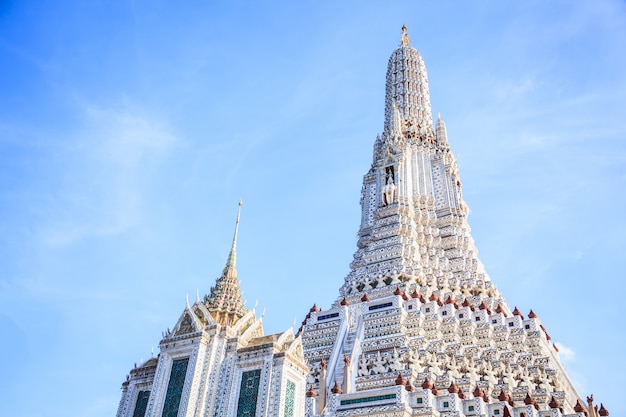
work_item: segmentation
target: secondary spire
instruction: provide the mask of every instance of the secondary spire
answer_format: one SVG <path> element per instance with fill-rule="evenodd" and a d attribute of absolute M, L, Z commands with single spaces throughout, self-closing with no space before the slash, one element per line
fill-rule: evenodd
<path fill-rule="evenodd" d="M 240 219 L 240 215 L 242 203 L 241 199 L 238 204 L 238 210 L 234 234 L 230 252 L 227 260 L 227 264 L 225 268 L 224 273 L 228 272 L 236 276 L 236 247 L 238 234 L 238 230 Z"/>
<path fill-rule="evenodd" d="M 217 322 L 223 325 L 232 325 L 247 312 L 243 301 L 236 270 L 236 247 L 242 202 L 240 199 L 238 210 L 234 234 L 231 248 L 226 265 L 221 275 L 216 281 L 215 287 L 212 287 L 210 295 L 205 298 L 205 303 L 213 318 Z"/>

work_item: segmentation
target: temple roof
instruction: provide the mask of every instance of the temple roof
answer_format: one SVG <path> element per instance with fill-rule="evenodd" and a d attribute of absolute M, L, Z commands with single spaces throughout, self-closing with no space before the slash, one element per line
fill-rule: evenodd
<path fill-rule="evenodd" d="M 237 277 L 236 262 L 236 247 L 240 217 L 240 213 L 242 202 L 240 201 L 232 244 L 226 265 L 221 275 L 216 281 L 215 286 L 211 288 L 211 292 L 205 299 L 205 304 L 215 321 L 223 325 L 226 324 L 231 325 L 245 315 L 247 311 L 241 295 L 240 285 Z"/>

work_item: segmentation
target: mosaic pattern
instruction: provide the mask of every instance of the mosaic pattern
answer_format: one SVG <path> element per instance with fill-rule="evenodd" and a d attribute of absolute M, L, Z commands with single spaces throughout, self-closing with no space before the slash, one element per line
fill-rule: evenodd
<path fill-rule="evenodd" d="M 163 410 L 162 417 L 177 417 L 187 369 L 189 358 L 184 358 L 173 361 L 167 390 Z"/>
<path fill-rule="evenodd" d="M 261 370 L 258 370 L 243 372 L 241 382 L 237 413 L 237 417 L 254 417 L 256 414 L 256 410 Z"/>
<path fill-rule="evenodd" d="M 150 391 L 139 391 L 133 415 L 133 417 L 144 417 L 145 415 L 146 410 L 150 393 Z"/>
<path fill-rule="evenodd" d="M 294 407 L 295 389 L 296 387 L 294 382 L 287 380 L 286 387 L 285 396 L 284 417 L 294 417 Z"/>

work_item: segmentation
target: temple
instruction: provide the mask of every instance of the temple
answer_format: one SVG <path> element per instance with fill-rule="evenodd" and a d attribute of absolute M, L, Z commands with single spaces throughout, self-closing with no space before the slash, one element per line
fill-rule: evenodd
<path fill-rule="evenodd" d="M 327 311 L 312 307 L 300 329 L 305 357 L 309 368 L 306 416 L 395 416 L 510 416 L 521 417 L 592 416 L 596 413 L 590 401 L 585 407 L 559 359 L 559 353 L 538 316 L 532 310 L 526 315 L 509 306 L 489 277 L 478 257 L 467 220 L 469 210 L 463 199 L 462 184 L 456 161 L 448 142 L 445 123 L 440 115 L 433 127 L 427 72 L 421 55 L 412 46 L 404 26 L 400 45 L 391 55 L 387 66 L 384 123 L 383 131 L 374 142 L 372 166 L 364 176 L 361 200 L 362 213 L 356 252 L 336 302 Z M 597 415 L 609 415 L 602 405 Z"/>
<path fill-rule="evenodd" d="M 116 417 L 239 416 L 278 416 L 291 417 L 304 415 L 305 379 L 309 371 L 304 361 L 301 339 L 295 338 L 291 328 L 281 334 L 264 336 L 262 320 L 256 317 L 256 311 L 247 311 L 241 296 L 236 267 L 236 246 L 240 215 L 239 209 L 232 246 L 225 268 L 208 295 L 201 300 L 198 296 L 192 306 L 187 299 L 185 308 L 172 330 L 166 330 L 159 345 L 160 353 L 132 369 L 122 385 L 122 395 Z"/>
<path fill-rule="evenodd" d="M 426 67 L 420 53 L 412 46 L 405 26 L 399 46 L 390 57 L 387 68 L 383 132 L 374 140 L 372 165 L 364 177 L 361 198 L 361 218 L 356 252 L 335 303 L 324 311 L 313 305 L 296 334 L 291 330 L 265 337 L 261 319 L 243 303 L 236 268 L 236 248 L 240 217 L 241 201 L 232 244 L 225 268 L 208 295 L 187 305 L 174 326 L 163 333 L 158 355 L 132 368 L 123 385 L 117 417 L 359 417 L 444 417 L 590 417 L 609 416 L 606 407 L 594 405 L 592 396 L 582 399 L 571 382 L 559 358 L 559 354 L 540 318 L 531 309 L 525 316 L 516 306 L 512 309 L 486 273 L 472 239 L 459 171 L 448 141 L 445 123 L 440 115 L 433 124 Z"/>

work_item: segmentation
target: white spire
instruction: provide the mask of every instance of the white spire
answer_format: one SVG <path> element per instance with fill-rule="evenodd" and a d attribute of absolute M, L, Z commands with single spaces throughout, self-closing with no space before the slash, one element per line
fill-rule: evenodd
<path fill-rule="evenodd" d="M 390 132 L 394 115 L 393 104 L 397 105 L 404 120 L 409 120 L 411 124 L 420 126 L 424 128 L 432 128 L 432 118 L 427 73 L 422 57 L 416 49 L 410 46 L 406 26 L 403 26 L 402 39 L 399 46 L 392 54 L 389 60 L 387 70 L 385 106 L 385 131 Z"/>
<path fill-rule="evenodd" d="M 402 134 L 402 118 L 399 110 L 395 102 L 393 104 L 393 116 L 391 125 L 390 129 L 393 136 L 401 136 Z"/>
<path fill-rule="evenodd" d="M 238 232 L 238 228 L 240 220 L 240 215 L 242 203 L 241 199 L 238 204 L 238 210 L 235 229 L 231 248 L 227 262 L 226 269 L 230 269 L 235 270 L 236 268 L 236 248 Z"/>
<path fill-rule="evenodd" d="M 448 145 L 446 126 L 440 113 L 438 116 L 436 128 L 436 136 L 437 142 L 444 145 Z"/>

